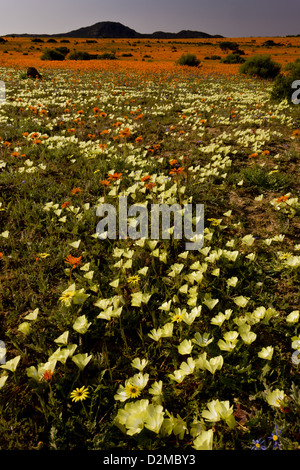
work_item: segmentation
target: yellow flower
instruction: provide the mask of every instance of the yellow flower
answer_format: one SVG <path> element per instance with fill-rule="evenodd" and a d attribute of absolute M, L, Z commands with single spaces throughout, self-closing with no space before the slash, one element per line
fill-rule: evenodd
<path fill-rule="evenodd" d="M 128 383 L 125 387 L 125 392 L 127 397 L 130 398 L 136 398 L 141 394 L 141 390 L 136 386 L 130 383 Z"/>
<path fill-rule="evenodd" d="M 72 399 L 72 401 L 78 402 L 76 401 L 81 401 L 85 400 L 88 396 L 89 393 L 88 388 L 83 386 L 84 387 L 78 388 L 77 388 L 71 392 L 70 396 Z"/>
<path fill-rule="evenodd" d="M 140 276 L 138 275 L 134 275 L 129 277 L 128 277 L 127 281 L 128 283 L 133 285 L 138 283 L 140 279 Z"/>

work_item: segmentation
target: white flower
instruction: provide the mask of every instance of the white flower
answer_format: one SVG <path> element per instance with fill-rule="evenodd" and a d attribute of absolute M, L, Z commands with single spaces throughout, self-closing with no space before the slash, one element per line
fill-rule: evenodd
<path fill-rule="evenodd" d="M 186 339 L 182 341 L 178 347 L 178 350 L 179 354 L 183 355 L 190 354 L 193 348 L 192 341 Z"/>
<path fill-rule="evenodd" d="M 262 350 L 258 352 L 258 357 L 263 358 L 261 359 L 271 360 L 273 355 L 274 349 L 272 346 L 268 346 L 261 349 Z"/>
<path fill-rule="evenodd" d="M 213 442 L 213 433 L 212 429 L 208 430 L 209 431 L 202 430 L 200 433 L 193 442 L 193 443 L 192 447 L 197 450 L 212 450 Z"/>
<path fill-rule="evenodd" d="M 133 367 L 139 370 L 139 371 L 143 371 L 143 370 L 146 366 L 148 363 L 149 362 L 145 359 L 136 358 L 132 361 L 131 366 Z"/>
<path fill-rule="evenodd" d="M 267 402 L 272 406 L 275 407 L 280 408 L 282 402 L 285 398 L 285 394 L 283 390 L 275 389 L 277 390 L 275 390 L 267 395 L 266 398 Z"/>

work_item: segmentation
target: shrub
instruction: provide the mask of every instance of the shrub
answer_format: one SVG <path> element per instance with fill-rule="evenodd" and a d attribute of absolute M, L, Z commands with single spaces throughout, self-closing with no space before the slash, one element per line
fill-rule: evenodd
<path fill-rule="evenodd" d="M 230 50 L 232 51 L 236 51 L 240 48 L 239 47 L 238 43 L 229 41 L 224 41 L 219 43 L 219 46 L 222 51 L 226 51 Z"/>
<path fill-rule="evenodd" d="M 116 57 L 114 52 L 109 52 L 111 53 L 104 53 L 97 56 L 97 59 L 104 60 L 116 60 Z"/>
<path fill-rule="evenodd" d="M 292 83 L 297 80 L 300 80 L 300 59 L 298 59 L 293 63 L 291 63 L 286 66 L 285 69 L 287 71 L 287 75 L 280 74 L 276 77 L 271 93 L 271 99 L 277 101 L 281 101 L 287 99 L 291 104 L 292 100 L 292 93 L 293 95 Z"/>
<path fill-rule="evenodd" d="M 41 60 L 56 60 L 61 61 L 65 59 L 65 56 L 59 50 L 55 49 L 45 49 L 43 55 L 41 56 Z"/>
<path fill-rule="evenodd" d="M 181 57 L 175 62 L 179 65 L 194 66 L 196 67 L 200 65 L 200 60 L 193 54 L 188 53 L 186 54 L 182 54 Z"/>
<path fill-rule="evenodd" d="M 6 40 L 4 38 L 0 37 L 0 42 L 1 44 L 6 42 Z"/>
<path fill-rule="evenodd" d="M 68 47 L 64 46 L 61 46 L 57 47 L 54 49 L 64 55 L 65 58 L 66 56 L 70 51 L 70 49 Z"/>
<path fill-rule="evenodd" d="M 255 76 L 259 78 L 266 79 L 274 79 L 279 74 L 281 67 L 278 63 L 274 62 L 269 55 L 254 55 L 256 56 L 249 57 L 241 66 L 239 70 L 240 74 L 245 74 L 251 76 Z"/>
<path fill-rule="evenodd" d="M 94 56 L 88 53 L 89 52 L 79 51 L 72 51 L 68 57 L 68 59 L 73 60 L 90 60 L 95 58 L 98 56 Z"/>
<path fill-rule="evenodd" d="M 221 62 L 227 64 L 240 64 L 245 62 L 245 60 L 240 54 L 236 53 L 231 53 L 222 59 Z"/>

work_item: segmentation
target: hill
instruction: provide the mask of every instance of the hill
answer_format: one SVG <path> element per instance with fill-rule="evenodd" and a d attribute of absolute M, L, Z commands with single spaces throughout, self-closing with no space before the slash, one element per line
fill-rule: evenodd
<path fill-rule="evenodd" d="M 104 22 L 99 22 L 93 25 L 87 27 L 83 27 L 69 32 L 56 34 L 30 34 L 26 33 L 22 34 L 13 34 L 17 37 L 49 37 L 84 38 L 91 38 L 95 39 L 100 38 L 126 38 L 130 39 L 137 38 L 171 39 L 202 38 L 221 38 L 224 36 L 218 35 L 211 35 L 204 32 L 185 30 L 176 33 L 157 31 L 151 34 L 142 34 L 118 22 L 106 21 Z"/>

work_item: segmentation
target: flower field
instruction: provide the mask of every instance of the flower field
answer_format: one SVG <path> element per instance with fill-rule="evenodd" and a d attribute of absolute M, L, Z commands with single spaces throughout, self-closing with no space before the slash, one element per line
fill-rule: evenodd
<path fill-rule="evenodd" d="M 181 50 L 169 58 L 167 40 L 164 55 L 153 40 L 153 62 L 144 61 L 145 43 L 139 60 L 46 62 L 11 48 L 29 49 L 29 40 L 15 38 L 0 47 L 9 51 L 0 58 L 0 78 L 6 85 L 6 102 L 0 106 L 0 339 L 0 450 L 46 449 L 57 450 L 138 450 L 179 449 L 183 451 L 212 450 L 299 450 L 300 416 L 299 365 L 300 361 L 299 298 L 300 244 L 299 158 L 300 114 L 298 106 L 270 101 L 271 82 L 238 76 L 236 65 L 205 63 L 197 69 L 173 65 Z M 171 226 L 169 239 L 99 237 L 97 209 L 102 203 L 117 207 L 120 196 L 126 196 L 129 203 L 149 207 L 153 204 L 204 204 L 204 243 L 201 249 L 187 251 L 185 241 L 174 238 Z M 300 38 L 287 38 L 295 55 L 292 59 L 287 45 L 280 49 L 281 63 L 295 59 Z M 24 71 L 29 64 L 38 67 L 43 79 L 25 78 Z M 128 47 L 128 40 L 116 40 L 110 47 Z"/>

